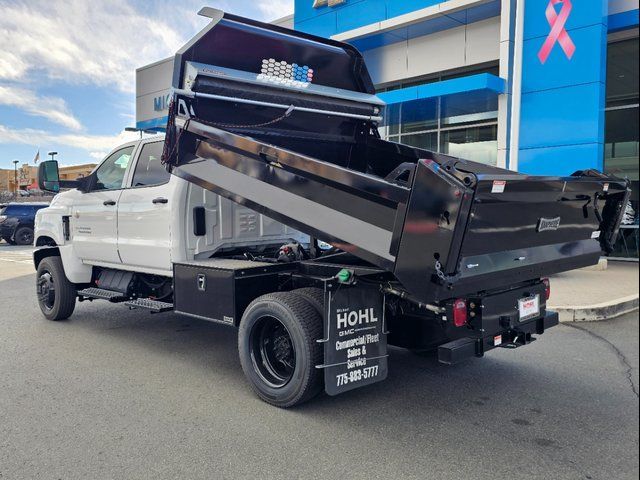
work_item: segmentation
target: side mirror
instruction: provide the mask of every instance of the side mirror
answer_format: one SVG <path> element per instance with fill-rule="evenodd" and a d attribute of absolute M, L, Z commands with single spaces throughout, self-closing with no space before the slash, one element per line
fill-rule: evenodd
<path fill-rule="evenodd" d="M 38 172 L 38 185 L 40 190 L 54 193 L 58 193 L 60 190 L 60 184 L 58 162 L 54 160 L 47 160 L 49 161 L 44 161 L 39 165 Z"/>
<path fill-rule="evenodd" d="M 40 190 L 54 193 L 58 193 L 61 188 L 77 188 L 83 190 L 88 184 L 88 180 L 91 176 L 76 180 L 60 180 L 58 162 L 54 160 L 48 160 L 41 163 L 38 170 L 38 185 Z"/>

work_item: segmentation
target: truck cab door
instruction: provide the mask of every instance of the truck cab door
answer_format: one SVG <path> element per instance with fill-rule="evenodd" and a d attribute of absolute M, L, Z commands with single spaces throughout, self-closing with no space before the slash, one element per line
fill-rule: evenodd
<path fill-rule="evenodd" d="M 136 161 L 132 166 L 127 188 L 121 194 L 118 210 L 118 250 L 123 263 L 149 273 L 171 275 L 171 212 L 172 204 L 175 200 L 171 195 L 173 188 L 170 175 L 161 163 L 161 158 L 164 141 L 155 141 L 142 143 Z"/>
<path fill-rule="evenodd" d="M 117 264 L 122 263 L 118 254 L 117 235 L 117 215 L 118 203 L 121 195 L 125 177 L 135 145 L 129 145 L 115 151 L 104 160 L 92 175 L 91 184 L 86 192 L 78 196 L 72 207 L 72 217 L 70 223 L 72 240 L 76 254 L 81 260 L 88 263 Z"/>

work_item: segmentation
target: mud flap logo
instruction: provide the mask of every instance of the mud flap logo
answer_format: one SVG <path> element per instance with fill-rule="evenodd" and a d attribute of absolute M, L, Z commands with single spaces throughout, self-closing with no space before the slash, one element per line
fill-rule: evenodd
<path fill-rule="evenodd" d="M 375 313 L 374 308 L 364 308 L 366 309 L 337 311 L 337 329 L 340 330 L 369 324 L 378 322 L 377 314 Z"/>
<path fill-rule="evenodd" d="M 557 217 L 549 219 L 541 217 L 538 221 L 537 232 L 549 231 L 553 231 L 558 230 L 561 221 L 561 217 Z"/>
<path fill-rule="evenodd" d="M 335 291 L 328 292 L 328 300 L 325 306 L 325 334 L 324 347 L 325 391 L 331 396 L 356 388 L 383 380 L 387 375 L 387 336 L 384 326 L 384 296 L 375 288 L 361 286 L 355 287 L 342 286 Z"/>

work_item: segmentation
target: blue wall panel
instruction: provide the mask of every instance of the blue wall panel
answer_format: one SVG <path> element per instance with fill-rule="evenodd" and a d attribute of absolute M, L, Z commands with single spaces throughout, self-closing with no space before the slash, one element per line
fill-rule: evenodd
<path fill-rule="evenodd" d="M 313 8 L 314 0 L 295 0 L 294 9 L 294 13 L 295 21 L 302 21 L 332 12 L 334 13 L 341 9 L 352 7 L 354 4 L 369 1 L 367 0 L 348 0 L 344 3 L 333 7 L 325 6 L 317 8 Z"/>
<path fill-rule="evenodd" d="M 592 143 L 598 139 L 602 128 L 598 120 L 600 115 L 594 114 L 594 105 L 598 105 L 601 100 L 601 85 L 597 83 L 581 85 L 522 94 L 521 105 L 522 111 L 527 113 L 526 122 L 521 122 L 520 139 L 520 149 L 537 148 L 548 146 L 569 145 Z"/>
<path fill-rule="evenodd" d="M 349 6 L 347 1 L 347 6 L 336 10 L 337 20 L 337 32 L 342 32 L 350 30 L 374 23 L 386 18 L 386 0 L 368 0 L 363 2 L 355 2 Z"/>
<path fill-rule="evenodd" d="M 609 32 L 613 32 L 630 28 L 638 26 L 640 17 L 638 9 L 631 10 L 617 13 L 609 16 L 608 19 Z"/>
<path fill-rule="evenodd" d="M 295 21 L 295 28 L 296 30 L 328 38 L 336 33 L 337 15 L 335 11 L 331 11 L 322 15 L 310 18 L 300 22 Z"/>
<path fill-rule="evenodd" d="M 602 145 L 593 143 L 579 145 L 573 145 L 522 150 L 519 159 L 519 171 L 527 174 L 561 176 L 565 176 L 570 175 L 576 171 L 592 168 L 602 170 L 602 164 L 595 159 L 602 158 L 603 154 Z"/>
<path fill-rule="evenodd" d="M 461 24 L 467 24 L 483 20 L 484 19 L 499 15 L 501 7 L 501 0 L 493 0 L 493 1 L 473 7 L 457 11 L 448 13 L 447 16 L 455 20 Z"/>
<path fill-rule="evenodd" d="M 525 7 L 524 42 L 523 48 L 519 159 L 518 166 L 520 171 L 538 174 L 569 174 L 578 169 L 591 168 L 602 169 L 603 161 L 607 23 L 608 0 L 573 0 L 572 9 L 565 25 L 566 32 L 575 46 L 575 51 L 572 56 L 567 55 L 559 43 L 555 43 L 546 61 L 542 62 L 538 55 L 551 29 L 545 13 L 550 0 L 528 0 Z M 555 10 L 559 15 L 566 2 L 555 5 Z"/>
<path fill-rule="evenodd" d="M 343 4 L 337 5 L 332 7 L 328 6 L 313 8 L 314 0 L 295 0 L 294 24 L 296 29 L 320 35 L 329 36 L 391 18 L 417 10 L 441 3 L 447 0 L 348 0 Z"/>
<path fill-rule="evenodd" d="M 568 30 L 594 25 L 603 22 L 607 15 L 608 7 L 608 0 L 572 0 L 572 8 L 565 27 Z M 545 13 L 549 0 L 527 0 L 525 3 L 525 25 L 524 36 L 525 40 L 537 37 L 546 37 L 550 28 L 546 18 Z M 559 14 L 561 5 L 557 5 L 556 10 Z"/>
<path fill-rule="evenodd" d="M 410 87 L 390 91 L 379 94 L 379 97 L 388 104 L 392 104 L 406 102 L 414 100 L 438 97 L 451 95 L 470 94 L 474 92 L 483 92 L 496 96 L 497 94 L 504 93 L 506 87 L 505 81 L 501 78 L 491 74 L 484 73 L 462 77 Z M 470 103 L 473 98 L 469 96 Z"/>
<path fill-rule="evenodd" d="M 387 8 L 387 18 L 391 18 L 397 16 L 435 5 L 439 3 L 443 3 L 443 0 L 386 0 Z"/>
<path fill-rule="evenodd" d="M 526 63 L 527 71 L 522 80 L 522 93 L 527 92 L 564 87 L 576 84 L 577 77 L 581 83 L 599 82 L 603 80 L 602 69 L 606 64 L 604 57 L 593 54 L 602 51 L 602 39 L 606 37 L 606 28 L 602 23 L 570 31 L 570 36 L 577 48 L 570 62 L 561 48 L 557 44 L 552 50 L 546 62 L 542 64 L 536 57 L 545 38 L 536 38 L 524 41 L 523 57 L 537 60 Z M 569 74 L 565 74 L 565 69 L 569 70 Z"/>

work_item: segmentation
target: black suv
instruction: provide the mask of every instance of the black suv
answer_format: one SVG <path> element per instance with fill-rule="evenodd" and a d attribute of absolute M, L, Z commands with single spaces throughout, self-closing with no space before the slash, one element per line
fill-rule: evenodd
<path fill-rule="evenodd" d="M 33 244 L 34 236 L 34 221 L 37 210 L 48 207 L 47 203 L 11 203 L 0 210 L 0 238 L 13 245 L 29 245 Z"/>

